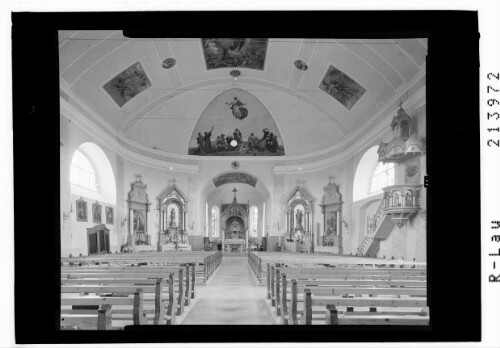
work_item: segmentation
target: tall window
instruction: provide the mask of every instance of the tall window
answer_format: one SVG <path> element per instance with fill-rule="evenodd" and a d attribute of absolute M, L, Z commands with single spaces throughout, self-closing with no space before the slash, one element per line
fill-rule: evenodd
<path fill-rule="evenodd" d="M 256 206 L 252 206 L 250 210 L 250 236 L 253 237 L 257 237 L 258 223 L 258 209 Z"/>
<path fill-rule="evenodd" d="M 381 162 L 379 162 L 374 171 L 372 176 L 370 190 L 370 194 L 381 192 L 383 188 L 394 184 L 395 171 L 394 170 L 394 163 L 390 163 L 384 164 Z"/>
<path fill-rule="evenodd" d="M 71 165 L 70 176 L 70 180 L 73 185 L 79 186 L 89 190 L 97 192 L 99 191 L 99 187 L 95 169 L 87 157 L 80 150 L 76 150 L 73 157 Z"/>
<path fill-rule="evenodd" d="M 214 237 L 218 237 L 219 235 L 219 210 L 217 206 L 213 206 L 211 212 L 211 236 Z"/>

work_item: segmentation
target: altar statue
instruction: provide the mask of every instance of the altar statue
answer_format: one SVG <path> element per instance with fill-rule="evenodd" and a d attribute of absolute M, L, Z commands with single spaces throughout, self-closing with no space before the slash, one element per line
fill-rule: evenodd
<path fill-rule="evenodd" d="M 175 222 L 176 218 L 176 214 L 174 208 L 172 208 L 170 212 L 170 228 L 175 228 L 177 227 L 176 220 Z"/>
<path fill-rule="evenodd" d="M 302 218 L 303 214 L 301 210 L 297 210 L 296 215 L 296 229 L 302 229 Z"/>

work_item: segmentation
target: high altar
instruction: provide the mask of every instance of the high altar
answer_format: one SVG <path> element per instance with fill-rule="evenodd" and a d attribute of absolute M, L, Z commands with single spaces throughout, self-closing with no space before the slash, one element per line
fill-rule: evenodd
<path fill-rule="evenodd" d="M 188 242 L 186 228 L 186 219 L 188 199 L 175 184 L 175 180 L 172 180 L 172 185 L 162 192 L 157 198 L 158 224 L 158 241 L 157 250 L 160 251 L 181 250 L 190 251 L 191 247 Z"/>
<path fill-rule="evenodd" d="M 236 195 L 237 190 L 233 188 L 234 196 L 233 202 L 229 204 L 222 204 L 222 226 L 224 226 L 223 241 L 223 250 L 226 252 L 242 252 L 247 250 L 248 242 L 248 230 L 249 204 L 241 204 L 237 202 Z"/>

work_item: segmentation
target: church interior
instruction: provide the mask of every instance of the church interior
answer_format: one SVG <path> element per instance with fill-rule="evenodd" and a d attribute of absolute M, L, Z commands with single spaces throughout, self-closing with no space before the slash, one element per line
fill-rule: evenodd
<path fill-rule="evenodd" d="M 61 329 L 118 329 L 128 325 L 226 324 L 317 325 L 428 325 L 430 315 L 426 300 L 426 190 L 423 184 L 426 173 L 426 39 L 174 38 L 128 38 L 121 30 L 81 31 L 59 31 L 61 272 Z M 232 295 L 222 296 L 230 288 Z"/>

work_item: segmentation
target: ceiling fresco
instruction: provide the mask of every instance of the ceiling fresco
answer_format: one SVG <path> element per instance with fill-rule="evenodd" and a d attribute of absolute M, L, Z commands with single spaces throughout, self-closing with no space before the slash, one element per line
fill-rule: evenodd
<path fill-rule="evenodd" d="M 285 154 L 282 138 L 274 120 L 269 112 L 257 98 L 246 91 L 237 88 L 233 88 L 220 94 L 210 102 L 201 116 L 192 134 L 188 151 L 188 155 L 211 156 L 280 156 Z"/>
<path fill-rule="evenodd" d="M 266 38 L 203 38 L 202 41 L 206 65 L 207 69 L 211 69 L 235 67 L 263 70 L 265 61 L 268 39 Z"/>
<path fill-rule="evenodd" d="M 214 184 L 217 188 L 218 187 L 225 184 L 232 183 L 243 183 L 255 187 L 258 179 L 248 174 L 239 172 L 235 172 L 233 173 L 229 173 L 223 174 L 213 179 Z"/>
<path fill-rule="evenodd" d="M 83 115 L 110 136 L 115 137 L 132 151 L 144 151 L 145 155 L 179 157 L 188 162 L 195 161 L 202 156 L 278 156 L 274 160 L 287 161 L 293 157 L 341 149 L 375 126 L 380 119 L 388 116 L 399 100 L 415 95 L 418 100 L 425 98 L 427 43 L 425 38 L 400 39 L 276 38 L 172 38 L 135 40 L 124 36 L 122 29 L 112 30 L 83 30 L 59 31 L 59 62 L 61 103 L 83 111 Z M 202 153 L 197 138 L 210 133 L 210 152 Z M 237 139 L 237 146 L 228 148 L 227 137 Z M 223 135 L 226 142 L 217 144 L 217 137 Z"/>
<path fill-rule="evenodd" d="M 121 107 L 136 96 L 151 86 L 151 84 L 140 62 L 137 62 L 116 76 L 104 85 L 103 87 L 116 103 Z"/>
<path fill-rule="evenodd" d="M 350 110 L 366 91 L 363 87 L 347 75 L 333 66 L 330 65 L 320 84 L 319 88 L 327 93 L 338 101 Z"/>

